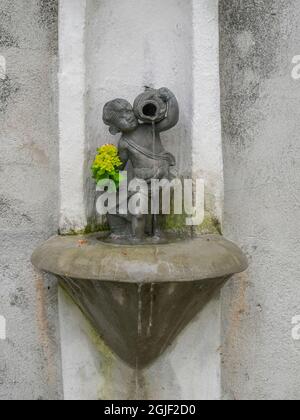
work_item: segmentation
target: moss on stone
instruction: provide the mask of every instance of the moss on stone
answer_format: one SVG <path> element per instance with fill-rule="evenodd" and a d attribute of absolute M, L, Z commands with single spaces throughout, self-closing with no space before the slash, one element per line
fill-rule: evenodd
<path fill-rule="evenodd" d="M 101 232 L 109 231 L 110 229 L 108 224 L 106 223 L 102 224 L 91 224 L 87 225 L 85 229 L 84 230 L 84 234 L 90 234 L 94 233 Z"/>
<path fill-rule="evenodd" d="M 220 224 L 219 220 L 208 213 L 206 213 L 205 218 L 202 224 L 198 226 L 188 226 L 186 223 L 186 218 L 189 217 L 185 214 L 179 215 L 172 214 L 166 216 L 164 221 L 161 225 L 162 229 L 168 232 L 174 232 L 180 234 L 187 234 L 185 235 L 194 234 L 198 235 L 211 234 L 222 234 L 221 224 Z"/>
<path fill-rule="evenodd" d="M 222 230 L 221 225 L 218 219 L 209 214 L 207 214 L 202 224 L 198 226 L 195 227 L 194 232 L 201 235 L 208 234 L 217 234 L 222 235 Z"/>
<path fill-rule="evenodd" d="M 164 231 L 178 234 L 188 236 L 194 234 L 198 235 L 205 234 L 222 234 L 221 225 L 218 219 L 207 212 L 204 220 L 202 224 L 198 226 L 188 226 L 186 223 L 186 218 L 190 217 L 183 213 L 179 215 L 173 213 L 169 215 L 163 216 L 159 216 L 159 222 L 160 228 Z M 84 229 L 78 230 L 70 230 L 69 232 L 59 233 L 63 236 L 74 236 L 87 235 L 95 233 L 105 232 L 109 232 L 110 230 L 108 223 L 99 224 L 89 223 Z"/>
<path fill-rule="evenodd" d="M 190 231 L 190 227 L 186 225 L 186 217 L 188 217 L 184 214 L 178 215 L 174 214 L 170 214 L 162 218 L 161 228 L 166 231 L 169 232 L 182 233 L 186 233 Z"/>
<path fill-rule="evenodd" d="M 98 353 L 101 354 L 101 358 L 102 358 L 100 367 L 102 375 L 104 382 L 103 386 L 99 387 L 98 396 L 99 400 L 107 400 L 111 399 L 113 382 L 113 368 L 115 357 L 113 353 L 93 327 L 87 319 L 89 325 L 89 329 L 88 333 L 90 339 Z"/>
<path fill-rule="evenodd" d="M 104 232 L 109 231 L 109 227 L 108 224 L 88 224 L 84 229 L 76 230 L 71 229 L 70 231 L 62 233 L 59 234 L 62 236 L 75 236 L 86 235 L 100 232 Z"/>

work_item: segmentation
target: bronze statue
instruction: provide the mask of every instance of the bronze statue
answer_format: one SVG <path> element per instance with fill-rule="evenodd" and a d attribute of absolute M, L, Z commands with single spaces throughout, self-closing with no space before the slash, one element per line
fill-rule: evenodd
<path fill-rule="evenodd" d="M 132 165 L 134 177 L 146 181 L 149 185 L 149 195 L 151 179 L 170 179 L 170 167 L 175 166 L 176 162 L 175 157 L 164 149 L 160 137 L 160 133 L 170 129 L 178 123 L 179 117 L 179 108 L 177 100 L 174 94 L 168 88 L 162 88 L 158 90 L 147 88 L 145 92 L 137 97 L 133 106 L 127 101 L 123 99 L 116 99 L 109 102 L 105 105 L 103 112 L 103 122 L 110 127 L 110 133 L 114 135 L 122 133 L 119 143 L 119 154 L 124 169 L 129 161 Z M 143 214 L 133 214 L 131 217 L 132 237 L 141 240 L 145 237 L 147 216 Z M 147 232 L 154 236 L 158 236 L 158 229 L 155 222 L 151 232 Z M 118 227 L 116 232 L 112 232 L 118 236 Z"/>

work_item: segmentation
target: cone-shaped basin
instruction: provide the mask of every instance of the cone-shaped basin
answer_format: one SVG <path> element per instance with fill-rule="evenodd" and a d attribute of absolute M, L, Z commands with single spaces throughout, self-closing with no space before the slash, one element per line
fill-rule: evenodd
<path fill-rule="evenodd" d="M 210 299 L 213 295 L 233 274 L 244 271 L 247 267 L 247 260 L 238 247 L 220 236 L 208 236 L 162 244 L 132 245 L 116 245 L 102 242 L 97 234 L 88 236 L 54 237 L 41 246 L 33 255 L 32 262 L 38 269 L 55 274 L 59 278 L 61 285 L 73 298 L 106 342 L 119 357 L 134 367 L 142 368 L 149 364 L 164 351 Z"/>

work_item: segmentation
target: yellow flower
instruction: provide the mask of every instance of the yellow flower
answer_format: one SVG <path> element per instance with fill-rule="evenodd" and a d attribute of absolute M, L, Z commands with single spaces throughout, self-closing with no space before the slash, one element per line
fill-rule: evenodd
<path fill-rule="evenodd" d="M 107 145 L 103 145 L 100 149 L 99 147 L 98 152 L 101 154 L 106 154 L 110 156 L 114 157 L 118 156 L 118 150 L 116 146 L 112 144 L 105 144 Z"/>
<path fill-rule="evenodd" d="M 118 155 L 118 148 L 111 144 L 106 144 L 98 149 L 97 154 L 93 163 L 92 169 L 93 175 L 97 182 L 102 179 L 109 178 L 113 180 L 118 183 L 119 181 L 119 168 L 123 165 Z"/>

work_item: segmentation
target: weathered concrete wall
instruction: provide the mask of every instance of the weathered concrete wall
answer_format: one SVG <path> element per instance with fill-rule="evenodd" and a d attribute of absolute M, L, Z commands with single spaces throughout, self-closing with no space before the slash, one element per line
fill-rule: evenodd
<path fill-rule="evenodd" d="M 0 316 L 7 320 L 7 338 L 0 337 L 0 399 L 62 399 L 61 374 L 63 374 L 66 399 L 128 398 L 220 398 L 219 337 L 220 306 L 217 297 L 150 369 L 141 373 L 132 371 L 117 360 L 94 334 L 75 306 L 62 293 L 60 297 L 60 329 L 57 320 L 57 289 L 52 277 L 43 278 L 31 268 L 30 257 L 35 247 L 57 231 L 61 209 L 61 228 L 83 227 L 86 222 L 86 187 L 88 162 L 96 146 L 111 139 L 101 123 L 101 108 L 104 102 L 122 91 L 132 99 L 144 84 L 168 85 L 178 94 L 183 110 L 180 125 L 173 132 L 180 141 L 179 149 L 175 149 L 170 132 L 165 138 L 168 146 L 183 157 L 179 162 L 180 173 L 192 168 L 201 173 L 203 159 L 212 189 L 216 196 L 211 205 L 219 216 L 222 205 L 222 180 L 219 144 L 218 100 L 216 45 L 216 7 L 216 0 L 183 1 L 167 0 L 161 3 L 131 0 L 124 2 L 97 0 L 63 0 L 67 18 L 78 18 L 69 33 L 62 33 L 63 60 L 60 64 L 61 98 L 61 106 L 71 114 L 61 112 L 61 166 L 64 170 L 60 179 L 56 88 L 57 58 L 57 0 L 2 0 L 0 15 L 0 240 Z M 299 140 L 300 82 L 291 79 L 292 57 L 299 54 L 300 36 L 300 4 L 295 0 L 220 0 L 223 139 L 225 174 L 225 199 L 224 234 L 244 247 L 251 263 L 248 272 L 232 281 L 223 292 L 223 361 L 222 380 L 224 399 L 298 399 L 300 395 L 299 346 L 291 338 L 291 319 L 300 312 L 300 292 L 297 286 L 299 250 Z M 78 177 L 71 180 L 74 162 L 80 162 Z M 59 329 L 62 337 L 62 369 L 60 365 Z M 59 208 L 59 188 L 64 200 Z M 194 155 L 185 146 L 186 136 Z M 201 50 L 208 45 L 207 56 Z M 188 120 L 190 110 L 195 120 Z M 201 98 L 203 88 L 207 101 Z M 203 140 L 206 129 L 210 134 Z"/>
<path fill-rule="evenodd" d="M 35 273 L 30 263 L 31 254 L 35 247 L 56 232 L 58 224 L 58 144 L 56 83 L 57 61 L 57 0 L 15 0 L 17 1 L 2 0 L 0 14 L 0 50 L 2 69 L 0 83 L 0 282 L 0 315 L 6 317 L 7 327 L 7 339 L 0 342 L 0 399 L 57 399 L 61 398 L 60 375 L 60 355 L 58 343 L 57 300 L 57 289 L 53 279 L 47 278 L 43 279 L 40 274 Z"/>
<path fill-rule="evenodd" d="M 299 349 L 291 336 L 291 319 L 300 312 L 299 265 L 300 243 L 300 215 L 299 196 L 300 174 L 299 160 L 300 152 L 299 134 L 300 130 L 300 83 L 291 78 L 292 56 L 299 55 L 300 35 L 300 1 L 272 0 L 220 0 L 221 48 L 222 111 L 224 143 L 225 181 L 225 206 L 224 229 L 227 236 L 242 245 L 249 257 L 250 265 L 248 272 L 232 281 L 225 290 L 223 296 L 223 383 L 224 397 L 232 399 L 300 399 L 300 378 Z"/>

